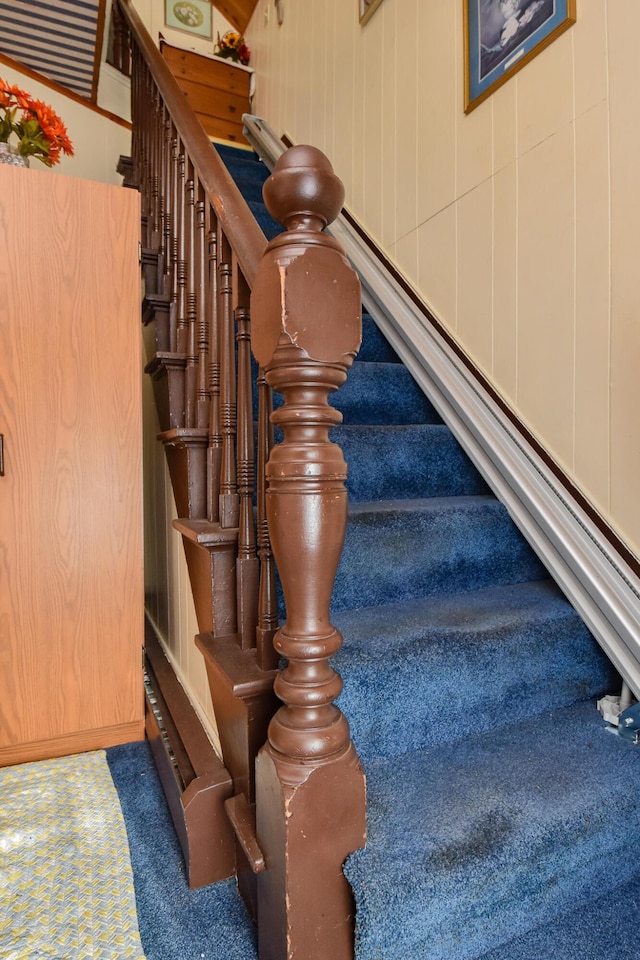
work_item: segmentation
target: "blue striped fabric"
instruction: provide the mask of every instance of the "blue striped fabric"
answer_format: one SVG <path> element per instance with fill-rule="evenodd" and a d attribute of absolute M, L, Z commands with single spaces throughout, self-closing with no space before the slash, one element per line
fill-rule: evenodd
<path fill-rule="evenodd" d="M 0 52 L 68 88 L 79 95 L 90 100 L 93 86 L 96 37 L 100 0 L 58 0 L 54 3 L 41 0 L 0 0 Z"/>

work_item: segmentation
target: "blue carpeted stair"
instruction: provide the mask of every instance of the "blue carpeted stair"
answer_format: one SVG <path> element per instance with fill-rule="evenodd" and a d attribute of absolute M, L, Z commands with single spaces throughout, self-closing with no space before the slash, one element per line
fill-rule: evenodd
<path fill-rule="evenodd" d="M 368 774 L 368 846 L 350 857 L 344 869 L 354 889 L 357 911 L 356 960 L 518 960 L 524 958 L 627 960 L 640 956 L 633 934 L 639 918 L 638 785 L 640 753 L 606 731 L 595 709 L 595 695 L 614 691 L 618 681 L 599 648 L 452 437 L 368 316 L 364 318 L 364 345 L 346 384 L 333 401 L 344 414 L 344 425 L 333 432 L 349 463 L 350 516 L 333 602 L 333 616 L 346 641 L 335 662 L 345 682 L 340 702 Z M 231 147 L 219 150 L 269 238 L 279 231 L 260 203 L 259 188 L 269 172 L 262 164 Z"/>

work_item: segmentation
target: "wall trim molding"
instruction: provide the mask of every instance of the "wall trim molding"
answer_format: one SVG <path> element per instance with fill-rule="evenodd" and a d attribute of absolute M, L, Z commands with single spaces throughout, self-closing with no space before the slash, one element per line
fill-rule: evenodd
<path fill-rule="evenodd" d="M 0 767 L 10 766 L 27 762 L 35 762 L 77 753 L 104 749 L 128 743 L 144 740 L 144 718 L 137 720 L 100 728 L 70 733 L 47 739 L 27 742 L 20 744 L 3 746 L 0 750 Z"/>
<path fill-rule="evenodd" d="M 81 105 L 87 109 L 129 130 L 133 129 L 131 122 L 105 109 L 73 92 L 67 88 L 5 54 L 0 53 L 0 63 L 8 66 L 20 73 L 35 80 L 59 94 Z"/>
<path fill-rule="evenodd" d="M 632 690 L 640 699 L 640 566 L 638 560 L 528 431 L 437 320 L 350 213 L 344 211 L 329 231 L 341 244 L 361 279 L 363 302 L 386 336 L 511 516 Z M 269 167 L 286 148 L 261 118 L 244 116 L 245 135 Z"/>

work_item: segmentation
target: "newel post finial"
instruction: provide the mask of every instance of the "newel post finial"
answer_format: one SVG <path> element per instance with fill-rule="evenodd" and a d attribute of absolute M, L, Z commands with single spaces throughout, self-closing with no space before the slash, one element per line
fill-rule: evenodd
<path fill-rule="evenodd" d="M 299 956 L 347 960 L 353 949 L 353 912 L 350 889 L 340 869 L 346 856 L 364 842 L 364 778 L 351 740 L 347 721 L 335 703 L 343 683 L 328 661 L 340 647 L 343 639 L 330 621 L 329 608 L 347 520 L 346 466 L 340 447 L 329 439 L 329 430 L 343 419 L 327 400 L 344 382 L 361 340 L 360 284 L 337 242 L 321 231 L 340 213 L 345 191 L 326 157 L 314 147 L 296 146 L 281 156 L 264 188 L 265 205 L 287 230 L 270 242 L 260 263 L 252 294 L 253 350 L 269 384 L 285 398 L 272 417 L 285 436 L 273 449 L 267 467 L 267 511 L 269 532 L 285 598 L 286 620 L 273 641 L 288 664 L 276 680 L 275 691 L 284 704 L 270 723 L 269 739 L 258 758 L 256 773 L 258 837 L 268 866 L 258 880 L 260 915 L 273 918 L 260 929 L 260 960 Z"/>

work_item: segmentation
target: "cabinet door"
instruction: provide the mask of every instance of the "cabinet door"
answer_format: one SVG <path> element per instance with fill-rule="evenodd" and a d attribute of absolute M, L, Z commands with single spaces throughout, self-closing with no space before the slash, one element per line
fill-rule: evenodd
<path fill-rule="evenodd" d="M 4 435 L 4 476 L 0 476 L 0 764 L 100 747 L 142 736 L 143 702 L 141 664 L 143 601 L 141 492 L 141 429 L 139 336 L 138 197 L 134 191 L 60 176 L 48 172 L 0 167 L 0 433 Z"/>

